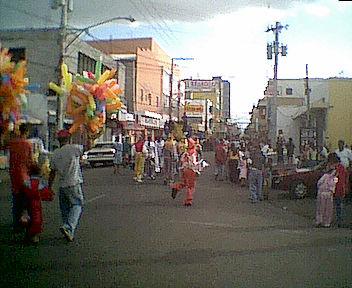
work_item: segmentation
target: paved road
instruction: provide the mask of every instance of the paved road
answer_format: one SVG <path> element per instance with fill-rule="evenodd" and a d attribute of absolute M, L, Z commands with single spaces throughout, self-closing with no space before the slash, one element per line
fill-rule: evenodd
<path fill-rule="evenodd" d="M 351 269 L 352 265 L 352 230 L 345 228 L 318 229 L 312 227 L 312 219 L 292 213 L 295 202 L 278 200 L 270 194 L 271 200 L 255 204 L 249 203 L 247 189 L 224 182 L 215 182 L 210 169 L 200 176 L 197 185 L 193 207 L 184 207 L 182 192 L 174 201 L 170 196 L 170 189 L 163 185 L 161 180 L 151 181 L 138 185 L 133 182 L 131 171 L 125 169 L 121 175 L 114 176 L 112 166 L 84 170 L 85 181 L 84 190 L 87 201 L 74 243 L 66 243 L 59 232 L 60 220 L 57 200 L 50 203 L 44 203 L 44 229 L 39 247 L 25 247 L 8 232 L 10 202 L 7 179 L 1 184 L 0 201 L 1 231 L 0 243 L 2 258 L 1 273 L 8 272 L 0 280 L 1 287 L 16 287 L 10 280 L 22 278 L 17 287 L 256 287 L 352 287 Z"/>

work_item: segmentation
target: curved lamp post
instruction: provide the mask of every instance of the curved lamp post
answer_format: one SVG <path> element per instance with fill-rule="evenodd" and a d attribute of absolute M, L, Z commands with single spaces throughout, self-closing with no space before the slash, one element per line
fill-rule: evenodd
<path fill-rule="evenodd" d="M 89 29 L 93 28 L 118 20 L 126 20 L 131 22 L 132 23 L 136 21 L 133 17 L 129 16 L 130 17 L 122 17 L 118 16 L 120 17 L 114 17 L 98 23 L 90 25 L 84 28 L 80 29 L 71 29 L 79 33 L 67 44 L 65 48 L 65 53 L 67 49 L 74 41 L 76 41 L 84 32 L 88 32 L 89 30 Z"/>

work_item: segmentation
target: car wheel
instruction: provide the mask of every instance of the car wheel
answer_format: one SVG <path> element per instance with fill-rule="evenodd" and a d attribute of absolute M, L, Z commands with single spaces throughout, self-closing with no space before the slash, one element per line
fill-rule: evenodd
<path fill-rule="evenodd" d="M 296 199 L 300 199 L 305 198 L 308 194 L 308 188 L 306 184 L 301 181 L 296 181 L 291 184 L 291 190 L 290 188 L 291 196 L 294 197 Z"/>

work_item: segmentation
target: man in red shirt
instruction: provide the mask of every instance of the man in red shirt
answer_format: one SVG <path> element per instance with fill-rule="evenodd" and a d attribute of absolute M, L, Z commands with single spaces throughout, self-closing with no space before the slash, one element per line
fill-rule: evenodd
<path fill-rule="evenodd" d="M 345 197 L 347 192 L 347 188 L 346 185 L 348 176 L 348 172 L 344 165 L 340 162 L 336 168 L 336 173 L 338 180 L 336 184 L 334 198 L 335 201 L 337 222 L 338 227 L 341 227 L 342 223 L 342 218 L 343 200 Z M 336 153 L 334 153 L 337 157 L 338 157 Z"/>
<path fill-rule="evenodd" d="M 143 138 L 142 136 L 139 136 L 137 142 L 132 146 L 132 150 L 131 153 L 134 158 L 135 156 L 135 171 L 136 175 L 135 179 L 138 183 L 142 183 L 143 182 L 142 178 L 143 178 L 144 169 L 144 165 L 145 159 L 147 155 L 147 149 L 144 143 Z"/>
<path fill-rule="evenodd" d="M 215 165 L 216 163 L 215 170 L 215 180 L 223 181 L 225 178 L 225 166 L 227 159 L 227 153 L 225 149 L 225 145 L 223 139 L 220 139 L 219 143 L 216 145 L 215 152 Z"/>
<path fill-rule="evenodd" d="M 19 128 L 20 134 L 19 136 L 10 140 L 7 145 L 10 153 L 9 164 L 9 172 L 11 181 L 12 189 L 12 194 L 13 204 L 12 208 L 13 220 L 13 225 L 15 230 L 20 230 L 20 219 L 23 213 L 26 208 L 24 196 L 24 182 L 29 179 L 29 170 L 33 162 L 32 157 L 32 147 L 31 143 L 27 139 L 29 132 L 29 128 L 27 124 L 21 124 Z"/>

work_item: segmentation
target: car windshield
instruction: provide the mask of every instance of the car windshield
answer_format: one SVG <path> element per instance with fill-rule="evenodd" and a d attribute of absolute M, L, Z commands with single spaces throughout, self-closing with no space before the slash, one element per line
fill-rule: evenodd
<path fill-rule="evenodd" d="M 115 148 L 114 147 L 112 143 L 110 143 L 112 144 L 108 143 L 97 143 L 99 144 L 95 144 L 94 148 L 107 149 Z"/>

